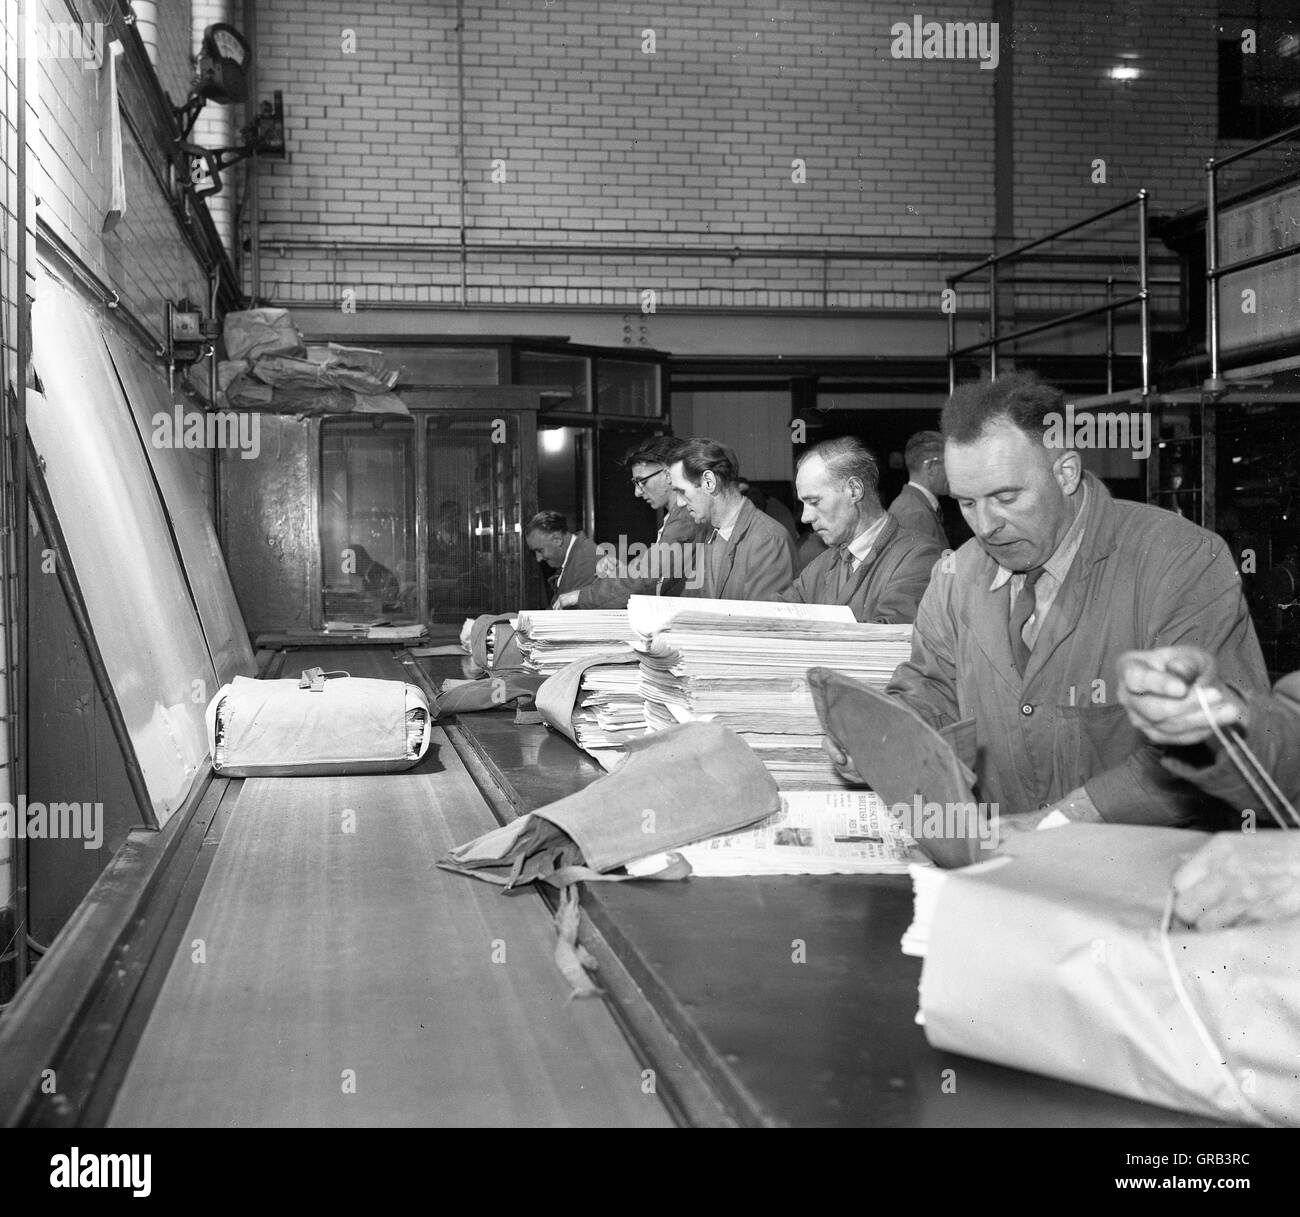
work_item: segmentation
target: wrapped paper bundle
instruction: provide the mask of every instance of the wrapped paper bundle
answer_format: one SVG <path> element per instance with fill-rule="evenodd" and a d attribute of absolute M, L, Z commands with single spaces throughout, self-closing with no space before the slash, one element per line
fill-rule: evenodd
<path fill-rule="evenodd" d="M 903 941 L 908 953 L 925 955 L 920 994 L 926 1036 L 934 1046 L 1207 1116 L 1268 1124 L 1300 1124 L 1300 920 L 1293 918 L 1217 930 L 1184 929 L 1172 921 L 1171 879 L 1182 862 L 1207 840 L 1205 834 L 1165 828 L 1074 824 L 1019 836 L 994 859 L 962 870 L 929 873 L 918 887 L 917 920 Z"/>

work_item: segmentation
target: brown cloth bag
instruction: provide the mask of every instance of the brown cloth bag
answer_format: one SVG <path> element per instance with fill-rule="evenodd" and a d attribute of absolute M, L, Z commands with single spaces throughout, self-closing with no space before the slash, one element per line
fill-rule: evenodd
<path fill-rule="evenodd" d="M 437 863 L 441 867 L 511 888 L 540 879 L 559 887 L 581 880 L 600 879 L 607 872 L 641 858 L 741 828 L 773 814 L 780 806 L 776 784 L 751 749 L 733 731 L 709 721 L 684 724 L 629 742 L 626 758 L 616 769 L 579 791 L 458 847 Z"/>
<path fill-rule="evenodd" d="M 939 816 L 915 815 L 908 828 L 923 853 L 938 866 L 951 869 L 989 858 L 996 831 L 972 792 L 973 774 L 953 749 L 973 739 L 969 722 L 957 723 L 940 735 L 900 701 L 830 669 L 818 667 L 808 671 L 808 683 L 817 713 L 827 737 L 851 758 L 859 775 L 887 804 L 925 811 L 928 805 L 940 810 Z"/>

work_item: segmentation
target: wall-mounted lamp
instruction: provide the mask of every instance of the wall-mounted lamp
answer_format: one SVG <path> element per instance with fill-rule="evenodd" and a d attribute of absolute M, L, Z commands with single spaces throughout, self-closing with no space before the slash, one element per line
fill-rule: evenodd
<path fill-rule="evenodd" d="M 246 100 L 246 75 L 253 54 L 250 45 L 234 27 L 224 23 L 217 23 L 206 27 L 197 59 L 196 76 L 185 104 L 175 109 L 176 116 L 184 122 L 181 139 L 188 137 L 201 110 L 208 100 L 223 104 L 238 104 Z"/>

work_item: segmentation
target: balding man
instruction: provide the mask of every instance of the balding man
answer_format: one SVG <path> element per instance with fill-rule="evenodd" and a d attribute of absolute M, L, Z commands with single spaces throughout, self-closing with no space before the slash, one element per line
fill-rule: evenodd
<path fill-rule="evenodd" d="M 594 582 L 599 555 L 596 545 L 582 533 L 570 531 L 567 519 L 562 513 L 551 511 L 540 511 L 530 518 L 525 528 L 525 544 L 540 563 L 550 566 L 557 573 L 548 577 L 547 583 L 553 598 L 558 595 L 585 587 Z"/>
<path fill-rule="evenodd" d="M 1237 809 L 1211 799 L 1161 765 L 1159 750 L 1131 725 L 1118 698 L 1119 660 L 1124 652 L 1195 643 L 1214 655 L 1224 681 L 1241 691 L 1267 691 L 1266 669 L 1231 557 L 1222 538 L 1160 508 L 1114 500 L 1099 479 L 1083 472 L 1077 451 L 1049 445 L 1066 413 L 1064 395 L 1024 373 L 958 388 L 943 411 L 944 459 L 951 490 L 975 536 L 937 566 L 916 615 L 911 658 L 897 669 L 887 689 L 938 730 L 962 722 L 974 733 L 973 757 L 980 799 L 1035 822 L 1054 806 L 1072 819 L 1164 824 L 1238 823 Z"/>
<path fill-rule="evenodd" d="M 776 599 L 798 602 L 849 605 L 858 621 L 897 624 L 912 623 L 942 547 L 932 539 L 907 531 L 882 507 L 878 493 L 879 473 L 876 461 L 857 438 L 845 437 L 821 442 L 801 457 L 796 472 L 796 492 L 803 505 L 803 519 L 828 548 L 801 571 L 794 584 Z"/>
<path fill-rule="evenodd" d="M 938 496 L 950 494 L 943 461 L 944 443 L 942 433 L 934 431 L 924 431 L 913 434 L 906 442 L 904 458 L 910 479 L 890 505 L 889 512 L 907 530 L 931 538 L 942 548 L 948 548 L 948 541 L 944 527 Z"/>
<path fill-rule="evenodd" d="M 685 441 L 671 458 L 670 477 L 676 501 L 686 507 L 694 521 L 707 529 L 707 539 L 699 548 L 699 567 L 694 578 L 688 579 L 683 596 L 743 600 L 771 600 L 791 584 L 793 576 L 793 550 L 788 532 L 778 523 L 756 507 L 739 489 L 739 465 L 733 450 L 710 438 L 693 438 Z"/>

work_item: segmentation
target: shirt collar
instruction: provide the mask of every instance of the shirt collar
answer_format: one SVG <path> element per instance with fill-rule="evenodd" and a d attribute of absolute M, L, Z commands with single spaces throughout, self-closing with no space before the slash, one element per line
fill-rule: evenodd
<path fill-rule="evenodd" d="M 570 555 L 573 546 L 577 538 L 577 533 L 571 535 L 569 543 L 566 549 L 564 558 L 560 568 L 560 575 L 562 576 Z"/>
<path fill-rule="evenodd" d="M 909 480 L 908 485 L 914 487 L 921 492 L 933 510 L 939 510 L 939 503 L 937 497 L 925 486 L 913 480 Z"/>
<path fill-rule="evenodd" d="M 883 514 L 876 521 L 845 546 L 854 559 L 861 563 L 866 559 L 889 519 L 888 514 Z"/>
<path fill-rule="evenodd" d="M 1082 502 L 1074 520 L 1056 550 L 1044 565 L 1044 572 L 1062 584 L 1082 541 L 1085 519 L 1089 503 L 1089 492 L 1086 479 L 1082 485 Z M 988 590 L 995 591 L 1006 585 L 1014 575 L 1022 575 L 1026 572 L 1014 572 L 998 563 L 997 570 Z"/>

